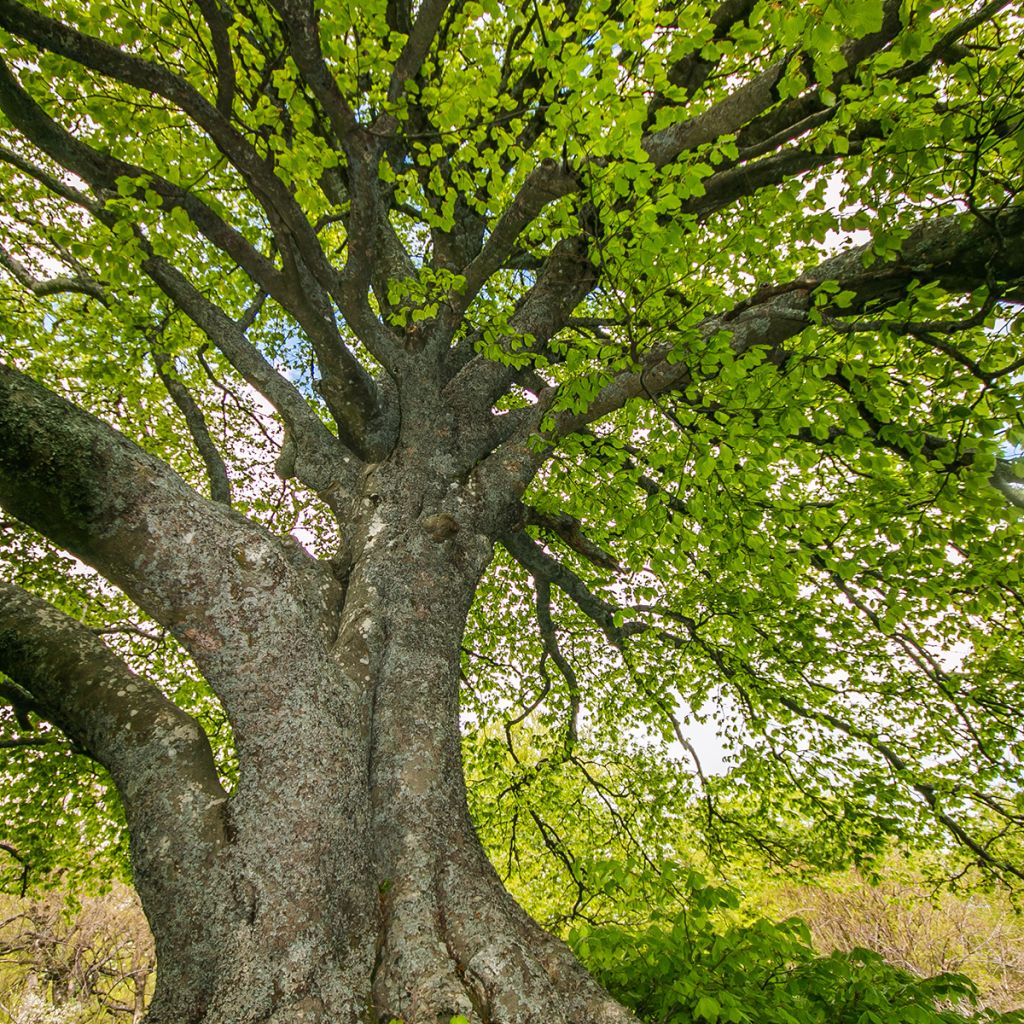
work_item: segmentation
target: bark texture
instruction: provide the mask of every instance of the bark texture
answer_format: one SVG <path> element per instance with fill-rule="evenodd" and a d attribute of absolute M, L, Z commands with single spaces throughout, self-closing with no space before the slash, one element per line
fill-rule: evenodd
<path fill-rule="evenodd" d="M 230 900 L 208 916 L 209 943 L 174 934 L 157 946 L 160 963 L 182 964 L 190 985 L 162 974 L 148 1020 L 155 1024 L 184 1020 L 216 1024 L 377 1020 L 445 1022 L 458 1013 L 473 1021 L 625 1021 L 629 1015 L 601 993 L 564 946 L 538 928 L 505 893 L 468 820 L 459 751 L 459 640 L 476 583 L 491 557 L 490 544 L 461 510 L 467 503 L 443 479 L 425 480 L 423 470 L 388 464 L 369 474 L 356 531 L 359 551 L 327 623 L 309 619 L 252 653 L 244 672 L 263 700 L 265 721 L 257 739 L 249 729 L 240 731 L 241 785 L 224 807 L 226 841 L 197 873 L 182 872 L 177 902 L 211 909 L 211 893 L 230 894 Z M 200 994 L 194 980 L 211 953 L 215 964 Z M 148 911 L 158 922 L 168 914 L 164 894 Z"/>

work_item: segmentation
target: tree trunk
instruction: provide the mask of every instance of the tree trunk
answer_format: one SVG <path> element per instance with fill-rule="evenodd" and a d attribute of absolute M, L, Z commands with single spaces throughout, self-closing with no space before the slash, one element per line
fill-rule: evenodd
<path fill-rule="evenodd" d="M 402 407 L 403 436 L 387 460 L 356 469 L 338 457 L 349 490 L 334 506 L 346 540 L 333 562 L 315 561 L 290 538 L 281 539 L 226 507 L 200 498 L 167 468 L 103 424 L 11 369 L 0 369 L 0 498 L 6 508 L 94 566 L 179 639 L 231 717 L 239 768 L 239 786 L 229 795 L 220 784 L 207 738 L 197 723 L 115 655 L 91 630 L 24 589 L 0 582 L 0 669 L 31 694 L 32 708 L 108 768 L 125 805 L 135 883 L 155 938 L 159 970 L 147 1024 L 284 1024 L 369 1021 L 445 1022 L 458 1013 L 475 1022 L 621 1022 L 632 1018 L 602 992 L 562 944 L 540 930 L 509 897 L 486 858 L 469 820 L 460 757 L 458 703 L 462 633 L 475 589 L 492 556 L 493 540 L 514 525 L 531 466 L 529 454 L 476 465 L 479 438 L 460 437 L 437 391 L 421 386 Z"/>
<path fill-rule="evenodd" d="M 159 845 L 147 849 L 144 827 L 133 827 L 136 881 L 157 942 L 157 987 L 147 1024 L 226 1024 L 371 1021 L 446 1022 L 457 1013 L 475 1022 L 625 1021 L 632 1018 L 598 988 L 564 945 L 537 927 L 508 895 L 480 846 L 466 809 L 458 714 L 461 638 L 472 596 L 492 553 L 491 543 L 471 526 L 467 494 L 422 480 L 415 472 L 381 468 L 367 483 L 353 542 L 359 557 L 341 573 L 347 584 L 332 637 L 324 622 L 304 621 L 251 661 L 252 687 L 264 693 L 264 720 L 235 724 L 242 781 L 228 801 L 224 834 L 211 855 L 188 866 Z"/>

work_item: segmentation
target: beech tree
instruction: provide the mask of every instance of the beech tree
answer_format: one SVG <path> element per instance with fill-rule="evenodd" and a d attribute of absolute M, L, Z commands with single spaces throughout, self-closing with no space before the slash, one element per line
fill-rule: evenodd
<path fill-rule="evenodd" d="M 632 1019 L 506 892 L 470 821 L 459 715 L 470 729 L 479 814 L 511 821 L 543 766 L 571 766 L 629 824 L 586 753 L 619 742 L 696 755 L 689 724 L 716 714 L 735 751 L 731 774 L 716 777 L 683 758 L 661 763 L 691 795 L 697 823 L 784 848 L 783 819 L 856 853 L 890 836 L 939 835 L 1004 879 L 1022 878 L 1020 494 L 1013 458 L 1023 436 L 1019 305 L 1024 299 L 1022 23 L 1013 3 L 924 0 L 387 2 L 0 0 L 3 199 L 0 503 L 5 510 L 0 645 L 11 820 L 5 851 L 29 861 L 17 831 L 35 799 L 16 779 L 86 756 L 104 768 L 124 805 L 133 876 L 155 936 L 159 968 L 149 1024 L 353 1021 L 617 1022 Z M 530 819 L 557 855 L 557 830 Z"/>

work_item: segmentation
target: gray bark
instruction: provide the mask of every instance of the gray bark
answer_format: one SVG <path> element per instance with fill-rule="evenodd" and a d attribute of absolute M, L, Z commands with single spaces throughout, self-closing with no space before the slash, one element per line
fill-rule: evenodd
<path fill-rule="evenodd" d="M 299 661 L 301 671 L 276 667 L 280 651 L 262 650 L 250 665 L 251 684 L 263 691 L 270 730 L 239 735 L 242 782 L 228 804 L 228 842 L 213 867 L 181 882 L 190 898 L 225 905 L 214 976 L 202 998 L 183 1015 L 179 981 L 172 990 L 160 975 L 149 1024 L 378 1020 L 443 1021 L 458 1013 L 473 1021 L 627 1021 L 630 1016 L 602 993 L 564 946 L 535 925 L 508 896 L 484 854 L 466 812 L 458 723 L 459 641 L 475 587 L 491 556 L 491 542 L 475 528 L 472 498 L 441 475 L 399 458 L 368 472 L 352 541 L 356 550 L 331 642 L 319 643 L 320 623 L 307 620 L 281 639 L 288 663 Z M 157 952 L 161 962 L 189 962 L 210 950 L 167 944 Z M 146 908 L 155 919 L 167 913 L 163 905 Z"/>

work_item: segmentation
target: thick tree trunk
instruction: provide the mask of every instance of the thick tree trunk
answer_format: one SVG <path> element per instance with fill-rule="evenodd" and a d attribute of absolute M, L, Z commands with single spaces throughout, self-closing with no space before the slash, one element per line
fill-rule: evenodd
<path fill-rule="evenodd" d="M 32 707 L 108 768 L 125 803 L 134 878 L 156 941 L 159 972 L 147 1024 L 341 1024 L 392 1019 L 433 1024 L 459 1013 L 475 1022 L 621 1022 L 630 1016 L 603 993 L 564 947 L 537 927 L 508 896 L 482 851 L 467 814 L 458 722 L 461 640 L 468 609 L 492 554 L 493 538 L 510 529 L 532 467 L 529 454 L 475 464 L 480 438 L 460 437 L 436 392 L 421 386 L 403 407 L 404 438 L 386 462 L 357 469 L 338 462 L 350 487 L 335 505 L 347 539 L 334 564 L 323 563 L 223 506 L 201 499 L 170 471 L 115 432 L 13 370 L 0 371 L 0 497 L 5 507 L 101 570 L 141 607 L 176 635 L 230 715 L 240 770 L 236 792 L 224 792 L 203 730 L 78 622 L 20 587 L 0 582 L 0 669 L 31 694 Z"/>
<path fill-rule="evenodd" d="M 253 687 L 277 695 L 261 721 L 236 729 L 241 770 L 239 790 L 229 799 L 224 839 L 205 863 L 168 867 L 168 851 L 138 850 L 137 882 L 157 940 L 158 982 L 148 1024 L 282 1024 L 390 1020 L 445 1023 L 457 1013 L 479 1022 L 626 1021 L 630 1016 L 601 991 L 563 945 L 539 928 L 509 897 L 484 854 L 468 816 L 460 756 L 458 704 L 461 636 L 475 587 L 491 556 L 491 543 L 474 531 L 454 489 L 435 488 L 412 473 L 382 473 L 368 482 L 354 545 L 359 555 L 345 575 L 347 586 L 335 635 L 325 644 L 323 623 L 307 622 L 253 662 Z"/>

